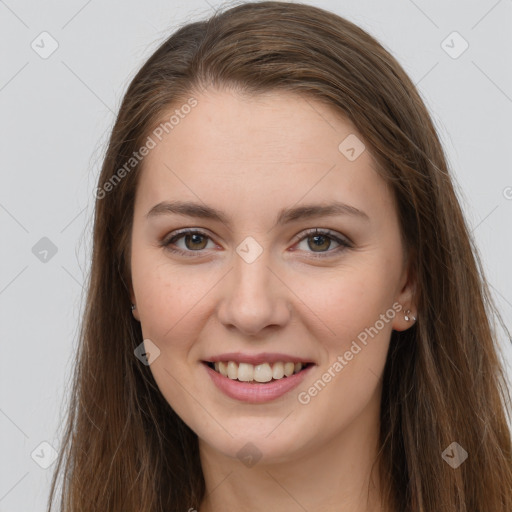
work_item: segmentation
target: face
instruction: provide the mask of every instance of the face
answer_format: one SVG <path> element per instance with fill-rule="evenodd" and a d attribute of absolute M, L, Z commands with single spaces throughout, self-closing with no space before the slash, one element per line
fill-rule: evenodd
<path fill-rule="evenodd" d="M 249 440 L 267 461 L 283 461 L 307 454 L 336 439 L 362 418 L 377 419 L 382 375 L 392 329 L 403 330 L 410 326 L 403 312 L 411 308 L 411 290 L 393 195 L 376 171 L 371 154 L 353 125 L 323 104 L 289 93 L 275 92 L 248 98 L 231 91 L 209 91 L 196 95 L 197 103 L 145 157 L 136 195 L 131 250 L 132 298 L 148 352 L 153 352 L 150 369 L 163 396 L 207 448 L 234 458 Z"/>

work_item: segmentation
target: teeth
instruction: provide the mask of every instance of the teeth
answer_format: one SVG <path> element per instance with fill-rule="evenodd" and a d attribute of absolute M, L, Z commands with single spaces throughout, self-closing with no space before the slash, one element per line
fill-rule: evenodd
<path fill-rule="evenodd" d="M 234 362 L 231 361 L 227 363 L 227 375 L 229 378 L 234 380 L 238 378 L 238 365 Z"/>
<path fill-rule="evenodd" d="M 284 377 L 284 364 L 281 362 L 276 362 L 278 363 L 274 363 L 272 370 L 272 376 L 275 380 L 280 379 Z"/>
<path fill-rule="evenodd" d="M 258 365 L 254 365 L 246 363 L 237 363 L 233 361 L 224 362 L 220 361 L 214 363 L 215 370 L 224 376 L 234 380 L 238 380 L 244 382 L 256 382 L 263 383 L 270 382 L 272 379 L 277 380 L 290 376 L 301 371 L 304 366 L 302 363 L 284 362 L 277 362 L 272 364 L 268 363 L 263 363 Z"/>
<path fill-rule="evenodd" d="M 284 373 L 286 377 L 291 376 L 294 372 L 295 365 L 292 362 L 288 362 L 284 364 Z"/>
<path fill-rule="evenodd" d="M 268 382 L 272 380 L 273 374 L 271 367 L 268 363 L 264 363 L 254 367 L 254 380 L 258 382 Z"/>
<path fill-rule="evenodd" d="M 254 374 L 254 366 L 250 364 L 244 363 L 240 363 L 238 367 L 238 380 L 246 382 L 249 382 L 253 380 Z"/>

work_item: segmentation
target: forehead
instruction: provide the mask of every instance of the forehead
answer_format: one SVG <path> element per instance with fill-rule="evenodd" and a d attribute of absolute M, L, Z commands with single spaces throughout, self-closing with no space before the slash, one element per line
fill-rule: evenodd
<path fill-rule="evenodd" d="M 210 91 L 194 95 L 197 102 L 195 108 L 180 110 L 180 104 L 173 105 L 162 118 L 163 124 L 178 110 L 172 125 L 168 123 L 165 130 L 157 137 L 151 135 L 156 144 L 145 158 L 137 192 L 138 202 L 151 203 L 173 199 L 191 199 L 203 201 L 219 209 L 225 210 L 235 206 L 252 214 L 263 209 L 275 211 L 293 203 L 336 200 L 349 203 L 356 208 L 376 211 L 391 204 L 391 194 L 385 182 L 376 172 L 373 157 L 352 123 L 324 104 L 314 100 L 288 92 L 274 92 L 249 96 L 228 90 Z"/>

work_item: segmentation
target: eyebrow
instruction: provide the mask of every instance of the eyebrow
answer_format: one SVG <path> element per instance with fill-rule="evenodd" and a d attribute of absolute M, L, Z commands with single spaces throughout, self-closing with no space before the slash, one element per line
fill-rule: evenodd
<path fill-rule="evenodd" d="M 285 208 L 279 211 L 275 221 L 274 226 L 287 224 L 295 221 L 326 216 L 347 215 L 353 216 L 368 221 L 370 220 L 366 213 L 350 205 L 338 201 L 334 201 L 327 204 L 309 204 L 297 207 Z M 221 222 L 231 228 L 231 221 L 223 212 L 204 204 L 186 201 L 165 201 L 157 204 L 150 209 L 146 215 L 147 218 L 163 215 L 175 214 L 185 216 L 204 219 L 208 219 Z"/>

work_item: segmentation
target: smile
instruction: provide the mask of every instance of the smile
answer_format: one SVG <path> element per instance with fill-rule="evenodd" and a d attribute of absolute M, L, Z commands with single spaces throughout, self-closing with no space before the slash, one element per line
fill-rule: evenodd
<path fill-rule="evenodd" d="M 229 397 L 238 401 L 256 404 L 273 401 L 289 393 L 303 381 L 316 365 L 312 362 L 300 361 L 291 361 L 291 356 L 281 358 L 277 353 L 269 357 L 259 356 L 251 356 L 236 354 L 226 354 L 222 356 L 215 357 L 216 361 L 202 361 L 202 365 L 212 382 L 218 390 Z M 238 358 L 238 361 L 233 361 L 233 358 Z"/>
<path fill-rule="evenodd" d="M 271 363 L 265 362 L 261 364 L 254 365 L 249 363 L 238 363 L 234 361 L 218 361 L 214 362 L 205 362 L 209 367 L 223 376 L 232 380 L 236 380 L 243 382 L 266 383 L 283 379 L 291 376 L 300 372 L 307 367 L 311 363 L 291 362 L 277 362 Z"/>

